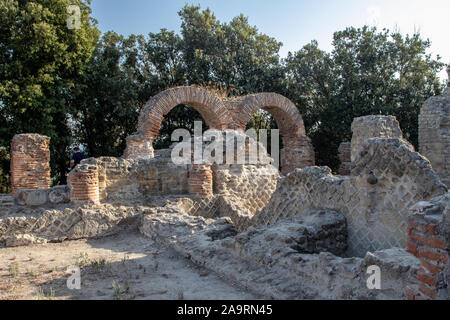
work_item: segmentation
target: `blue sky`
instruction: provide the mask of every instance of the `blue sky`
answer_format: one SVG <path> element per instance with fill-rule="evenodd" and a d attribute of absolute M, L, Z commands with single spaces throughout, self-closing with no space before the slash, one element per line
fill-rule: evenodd
<path fill-rule="evenodd" d="M 448 14 L 450 10 L 450 0 L 368 0 L 317 0 L 313 1 L 295 0 L 168 0 L 92 0 L 93 15 L 98 21 L 98 25 L 101 31 L 113 30 L 123 35 L 136 34 L 147 34 L 151 32 L 158 32 L 162 27 L 170 30 L 179 31 L 181 21 L 177 13 L 186 3 L 193 4 L 200 4 L 202 8 L 209 7 L 221 22 L 227 22 L 241 13 L 249 17 L 249 24 L 258 26 L 259 31 L 275 38 L 284 44 L 279 54 L 284 58 L 289 51 L 296 51 L 314 39 L 318 41 L 321 48 L 330 52 L 333 32 L 352 26 L 358 27 L 367 24 L 374 25 L 380 28 L 398 29 L 403 33 L 412 33 L 416 30 L 420 30 L 421 34 L 432 41 L 431 53 L 440 55 L 445 63 L 450 63 L 450 19 Z"/>

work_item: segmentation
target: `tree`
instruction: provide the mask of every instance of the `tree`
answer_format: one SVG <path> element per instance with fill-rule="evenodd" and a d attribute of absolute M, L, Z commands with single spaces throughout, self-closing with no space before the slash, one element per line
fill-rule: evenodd
<path fill-rule="evenodd" d="M 84 74 L 79 78 L 71 100 L 73 123 L 73 131 L 78 142 L 84 145 L 89 156 L 97 157 L 103 155 L 120 156 L 125 146 L 125 137 L 135 131 L 139 109 L 142 103 L 139 99 L 139 91 L 140 85 L 136 82 L 134 73 L 135 63 L 132 58 L 136 43 L 136 36 L 131 36 L 127 39 L 113 32 L 107 32 L 102 37 L 97 46 Z"/>
<path fill-rule="evenodd" d="M 237 16 L 229 23 L 220 23 L 209 9 L 201 11 L 199 6 L 191 6 L 187 5 L 178 13 L 182 19 L 181 28 L 181 33 L 183 37 L 182 46 L 182 51 L 188 83 L 209 86 L 213 85 L 225 91 L 229 95 L 242 95 L 250 93 L 265 91 L 277 91 L 281 90 L 283 75 L 278 53 L 282 44 L 269 36 L 259 33 L 258 29 L 249 25 L 248 18 L 242 15 Z"/>
<path fill-rule="evenodd" d="M 283 81 L 283 72 L 278 54 L 281 44 L 272 38 L 260 33 L 257 28 L 249 25 L 247 18 L 242 15 L 236 17 L 229 23 L 221 23 L 209 9 L 201 11 L 199 6 L 192 6 L 186 5 L 179 13 L 181 20 L 181 37 L 163 28 L 158 34 L 149 33 L 148 41 L 140 38 L 141 65 L 145 67 L 141 73 L 150 80 L 152 85 L 147 85 L 158 91 L 146 90 L 146 94 L 152 92 L 150 96 L 167 88 L 179 85 L 200 85 L 214 91 L 221 96 L 237 96 L 255 92 L 270 91 L 281 92 Z M 160 133 L 155 143 L 155 148 L 167 147 L 171 144 L 170 137 L 171 132 L 178 128 L 183 128 L 193 131 L 193 120 L 203 120 L 200 114 L 188 106 L 180 105 L 167 114 L 161 126 Z M 203 130 L 209 127 L 203 121 Z"/>
<path fill-rule="evenodd" d="M 51 137 L 51 153 L 53 177 L 64 182 L 68 148 L 71 142 L 71 134 L 68 124 L 69 107 L 67 101 L 75 80 L 83 71 L 85 65 L 91 55 L 99 34 L 94 21 L 90 16 L 90 1 L 48 0 L 32 0 L 24 1 L 2 0 L 0 4 L 0 137 L 0 145 L 6 147 L 8 151 L 11 139 L 14 134 L 27 132 L 44 134 Z M 68 29 L 67 22 L 71 14 L 66 11 L 71 3 L 80 7 L 80 29 Z"/>
<path fill-rule="evenodd" d="M 447 76 L 448 74 L 447 86 L 450 87 L 450 63 L 447 67 Z"/>
<path fill-rule="evenodd" d="M 440 82 L 437 74 L 443 68 L 443 64 L 426 53 L 431 41 L 421 39 L 419 34 L 404 37 L 399 33 L 384 29 L 379 33 L 376 28 L 365 27 L 359 29 L 351 28 L 335 33 L 333 43 L 334 49 L 330 54 L 319 49 L 317 42 L 312 42 L 297 52 L 289 55 L 285 62 L 287 76 L 286 83 L 289 97 L 296 103 L 305 119 L 306 125 L 316 151 L 316 157 L 318 165 L 327 165 L 336 170 L 339 164 L 337 150 L 340 143 L 351 139 L 351 123 L 355 117 L 372 114 L 395 115 L 399 121 L 405 137 L 418 148 L 418 116 L 422 105 L 428 97 L 441 93 L 443 86 Z"/>

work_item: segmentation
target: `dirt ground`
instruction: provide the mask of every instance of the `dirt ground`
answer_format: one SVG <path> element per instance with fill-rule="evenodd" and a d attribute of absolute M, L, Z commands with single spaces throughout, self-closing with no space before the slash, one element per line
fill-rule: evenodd
<path fill-rule="evenodd" d="M 137 231 L 127 231 L 117 235 L 93 240 L 80 240 L 12 248 L 0 248 L 0 299 L 81 299 L 85 300 L 96 299 L 209 299 L 257 299 L 259 298 L 219 278 L 216 274 L 195 265 L 172 250 L 142 235 Z M 67 280 L 70 276 L 67 270 L 69 266 L 79 266 L 81 271 L 81 290 L 68 289 Z"/>

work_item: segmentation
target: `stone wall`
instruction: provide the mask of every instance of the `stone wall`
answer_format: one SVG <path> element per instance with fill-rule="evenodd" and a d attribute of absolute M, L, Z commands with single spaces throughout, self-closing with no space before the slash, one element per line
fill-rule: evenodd
<path fill-rule="evenodd" d="M 443 183 L 450 187 L 450 88 L 446 88 L 444 92 L 441 96 L 433 97 L 429 98 L 422 107 L 419 117 L 419 149 L 421 154 L 428 158 L 437 174 L 439 175 Z"/>
<path fill-rule="evenodd" d="M 124 158 L 129 159 L 149 159 L 154 157 L 153 141 L 153 137 L 143 134 L 138 134 L 134 135 L 131 135 L 126 138 L 126 148 L 124 152 Z"/>
<path fill-rule="evenodd" d="M 85 205 L 74 208 L 70 206 L 63 208 L 48 210 L 42 210 L 36 209 L 26 214 L 18 215 L 17 213 L 5 216 L 0 216 L 0 244 L 9 247 L 29 245 L 36 243 L 44 243 L 50 241 L 55 242 L 67 240 L 74 240 L 84 238 L 91 238 L 111 235 L 128 228 L 136 227 L 139 217 L 145 209 L 144 207 L 130 206 L 126 207 L 122 206 L 114 206 L 108 204 L 104 205 Z"/>
<path fill-rule="evenodd" d="M 394 247 L 406 247 L 408 208 L 418 201 L 445 193 L 447 190 L 433 171 L 428 160 L 417 153 L 398 139 L 385 139 L 373 138 L 365 141 L 356 161 L 352 165 L 350 176 L 333 176 L 329 167 L 313 167 L 297 170 L 279 180 L 277 188 L 266 207 L 254 215 L 253 224 L 258 225 L 270 225 L 288 217 L 300 214 L 309 209 L 332 209 L 342 213 L 346 216 L 348 225 L 348 236 L 349 248 L 347 254 L 351 256 L 362 256 L 368 251 L 372 251 Z"/>
<path fill-rule="evenodd" d="M 227 280 L 236 283 L 266 299 L 403 299 L 405 295 L 405 286 L 413 284 L 420 264 L 418 259 L 398 247 L 366 254 L 364 258 L 345 258 L 334 255 L 331 251 L 341 255 L 345 247 L 345 218 L 340 214 L 332 210 L 310 210 L 299 216 L 295 216 L 270 226 L 251 227 L 247 232 L 238 233 L 229 218 L 210 219 L 186 214 L 186 207 L 194 203 L 184 202 L 168 202 L 162 207 L 154 208 L 143 215 L 140 230 L 147 236 L 162 242 L 195 263 L 211 270 Z M 382 286 L 380 290 L 371 290 L 367 288 L 367 268 L 372 265 L 380 266 L 382 277 Z"/>
<path fill-rule="evenodd" d="M 280 150 L 280 159 L 281 173 L 285 175 L 291 172 L 297 168 L 303 168 L 315 165 L 315 155 L 313 147 L 310 139 L 306 136 L 302 136 L 294 139 L 283 139 L 283 149 Z"/>
<path fill-rule="evenodd" d="M 0 194 L 0 212 L 5 212 L 14 206 L 15 202 L 15 197 L 9 194 Z M 1 217 L 1 213 L 0 215 Z"/>
<path fill-rule="evenodd" d="M 228 198 L 239 203 L 239 206 L 248 210 L 254 213 L 267 205 L 268 201 L 275 190 L 280 175 L 278 171 L 269 165 L 219 165 L 213 167 L 214 171 L 214 193 Z"/>
<path fill-rule="evenodd" d="M 349 142 L 344 142 L 342 143 L 341 143 L 338 149 L 338 156 L 341 163 L 339 169 L 339 174 L 342 175 L 348 175 L 350 174 L 351 160 L 351 143 Z"/>
<path fill-rule="evenodd" d="M 354 119 L 351 127 L 352 131 L 351 150 L 351 161 L 355 161 L 360 149 L 365 141 L 370 138 L 390 138 L 403 139 L 403 135 L 398 122 L 394 116 L 372 115 L 361 117 Z M 405 139 L 404 144 L 409 144 Z"/>
<path fill-rule="evenodd" d="M 188 186 L 189 194 L 203 197 L 207 196 L 212 195 L 213 191 L 213 179 L 212 174 L 211 165 L 200 164 L 198 165 L 192 165 L 190 172 L 189 170 Z"/>
<path fill-rule="evenodd" d="M 447 300 L 450 299 L 450 261 L 449 257 L 450 251 L 450 192 L 445 195 L 435 198 L 429 201 L 423 201 L 419 202 L 411 208 L 411 214 L 408 219 L 408 233 L 407 250 L 421 260 L 421 266 L 417 274 L 418 285 L 410 286 L 406 288 L 407 299 L 412 300 L 441 299 Z"/>
<path fill-rule="evenodd" d="M 50 159 L 50 153 L 49 148 L 50 138 L 48 137 L 36 134 L 18 134 L 13 137 L 11 147 L 11 175 L 12 193 L 15 193 L 19 189 L 48 189 L 50 186 L 50 167 L 49 163 Z"/>
<path fill-rule="evenodd" d="M 79 170 L 83 170 L 84 166 L 96 168 L 97 172 L 98 200 L 103 201 L 135 201 L 144 200 L 148 197 L 155 196 L 164 196 L 188 194 L 188 175 L 189 169 L 187 165 L 175 165 L 170 160 L 170 150 L 163 150 L 156 154 L 155 158 L 149 159 L 129 160 L 121 158 L 108 157 L 92 158 L 83 160 Z M 75 170 L 74 173 L 70 173 L 69 177 L 79 177 Z M 73 197 L 71 199 L 76 201 L 85 199 L 78 199 Z M 74 184 L 70 178 L 70 186 Z"/>

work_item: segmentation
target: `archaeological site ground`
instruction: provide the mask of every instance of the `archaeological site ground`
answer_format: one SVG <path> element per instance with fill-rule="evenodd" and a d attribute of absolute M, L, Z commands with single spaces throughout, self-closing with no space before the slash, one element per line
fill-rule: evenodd
<path fill-rule="evenodd" d="M 422 108 L 419 119 L 419 151 L 405 139 L 394 116 L 371 115 L 353 119 L 351 141 L 343 142 L 339 148 L 341 164 L 339 175 L 334 175 L 330 168 L 315 166 L 314 151 L 298 109 L 289 99 L 274 93 L 260 93 L 232 99 L 222 99 L 199 87 L 176 87 L 164 91 L 151 98 L 141 111 L 137 132 L 127 138 L 127 147 L 122 157 L 86 158 L 69 173 L 67 185 L 50 187 L 49 146 L 52 142 L 48 137 L 36 134 L 16 134 L 11 143 L 11 172 L 12 194 L 0 194 L 0 299 L 365 299 L 449 300 L 450 259 L 450 87 L 442 95 L 429 98 Z M 232 139 L 234 156 L 222 162 L 204 158 L 201 163 L 175 164 L 172 160 L 174 144 L 170 149 L 153 150 L 152 143 L 157 137 L 163 118 L 171 109 L 180 104 L 189 105 L 200 113 L 213 132 Z M 276 119 L 282 140 L 279 171 L 261 145 L 245 135 L 245 126 L 253 114 L 260 109 L 268 111 Z M 259 154 L 255 162 L 235 163 L 240 154 L 248 160 L 252 145 L 258 145 Z M 81 289 L 68 288 L 68 278 L 78 269 L 81 281 Z M 208 147 L 208 142 L 200 141 L 201 151 Z"/>

